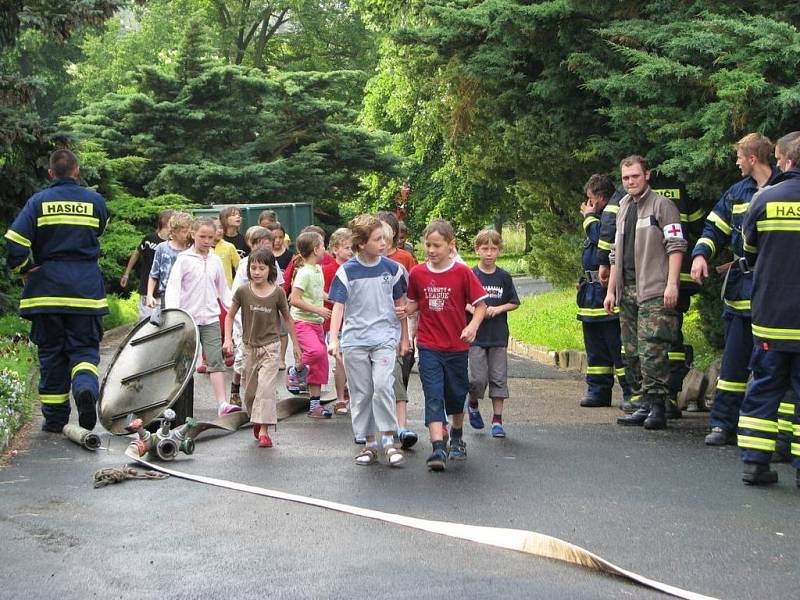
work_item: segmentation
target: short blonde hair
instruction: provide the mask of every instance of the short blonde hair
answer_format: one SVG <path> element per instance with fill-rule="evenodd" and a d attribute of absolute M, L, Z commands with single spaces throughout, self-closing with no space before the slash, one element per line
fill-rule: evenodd
<path fill-rule="evenodd" d="M 735 145 L 736 151 L 741 150 L 747 156 L 755 156 L 758 161 L 766 165 L 770 165 L 773 151 L 773 143 L 769 138 L 759 133 L 750 133 L 741 138 Z"/>
<path fill-rule="evenodd" d="M 245 242 L 252 248 L 256 246 L 261 241 L 265 239 L 272 241 L 273 237 L 272 233 L 266 228 L 256 225 L 248 228 L 245 233 Z"/>
<path fill-rule="evenodd" d="M 382 221 L 382 227 L 384 234 L 385 239 L 387 244 L 391 246 L 394 244 L 395 234 L 394 230 L 390 224 L 385 221 Z"/>
<path fill-rule="evenodd" d="M 377 229 L 383 229 L 383 223 L 377 217 L 367 214 L 363 214 L 354 218 L 348 225 L 352 233 L 352 240 L 353 250 L 356 252 L 365 246 L 373 232 Z"/>
<path fill-rule="evenodd" d="M 169 219 L 168 225 L 170 232 L 180 229 L 191 229 L 193 224 L 193 218 L 189 213 L 183 212 L 173 212 Z"/>
<path fill-rule="evenodd" d="M 474 247 L 476 250 L 482 246 L 488 244 L 493 244 L 502 250 L 503 242 L 501 235 L 496 230 L 490 229 L 484 229 L 477 234 L 474 241 Z"/>
<path fill-rule="evenodd" d="M 216 222 L 214 219 L 207 217 L 199 217 L 195 218 L 192 224 L 192 231 L 196 232 L 202 227 L 209 227 L 216 231 L 217 227 Z"/>
<path fill-rule="evenodd" d="M 348 242 L 348 241 L 352 243 L 352 233 L 350 229 L 346 228 L 339 228 L 332 233 L 329 240 L 329 246 L 332 251 L 337 248 L 341 247 L 344 243 Z"/>
<path fill-rule="evenodd" d="M 433 219 L 423 231 L 423 239 L 427 239 L 428 236 L 433 233 L 438 233 L 448 243 L 455 240 L 455 232 L 453 226 L 447 221 L 443 219 Z"/>

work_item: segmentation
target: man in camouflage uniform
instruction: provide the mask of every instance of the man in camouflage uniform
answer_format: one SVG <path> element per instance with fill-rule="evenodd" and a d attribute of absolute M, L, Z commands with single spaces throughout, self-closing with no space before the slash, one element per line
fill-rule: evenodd
<path fill-rule="evenodd" d="M 679 320 L 679 327 L 676 342 L 669 351 L 670 369 L 670 379 L 667 412 L 667 419 L 680 418 L 681 412 L 677 405 L 677 397 L 682 388 L 683 381 L 693 360 L 693 349 L 691 345 L 685 344 L 682 332 L 683 319 L 690 306 L 691 297 L 699 291 L 699 285 L 692 279 L 690 272 L 692 263 L 691 252 L 703 229 L 705 212 L 687 193 L 684 185 L 676 180 L 653 174 L 648 182 L 652 190 L 674 202 L 680 213 L 683 236 L 688 244 L 681 268 L 678 302 L 676 306 Z M 603 285 L 607 284 L 609 272 L 609 256 L 616 234 L 616 217 L 619 210 L 619 202 L 625 194 L 624 189 L 618 189 L 600 215 L 600 230 L 597 255 L 600 264 L 598 274 Z M 634 396 L 631 402 L 623 403 L 621 408 L 628 413 L 636 411 L 639 397 Z"/>
<path fill-rule="evenodd" d="M 677 310 L 681 265 L 687 244 L 682 231 L 680 213 L 673 202 L 651 190 L 648 183 L 650 175 L 645 159 L 634 155 L 621 160 L 622 181 L 627 195 L 621 199 L 617 215 L 615 243 L 610 256 L 611 269 L 604 307 L 608 314 L 613 314 L 615 305 L 619 304 L 621 331 L 632 394 L 641 394 L 640 406 L 633 414 L 618 417 L 618 423 L 624 425 L 642 425 L 649 430 L 666 428 L 665 412 L 670 380 L 669 350 L 676 343 L 679 320 Z"/>

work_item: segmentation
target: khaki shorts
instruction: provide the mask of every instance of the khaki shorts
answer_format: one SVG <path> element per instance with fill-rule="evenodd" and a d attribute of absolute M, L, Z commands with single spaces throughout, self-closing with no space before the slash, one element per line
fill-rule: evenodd
<path fill-rule="evenodd" d="M 202 349 L 206 356 L 207 368 L 207 372 L 224 372 L 226 369 L 222 354 L 222 344 L 220 328 L 218 321 L 211 324 L 199 326 L 200 338 Z"/>

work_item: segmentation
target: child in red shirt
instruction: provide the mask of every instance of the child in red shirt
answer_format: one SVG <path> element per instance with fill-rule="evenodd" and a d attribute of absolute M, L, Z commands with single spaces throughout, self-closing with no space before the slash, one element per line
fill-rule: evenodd
<path fill-rule="evenodd" d="M 322 266 L 324 283 L 325 307 L 332 310 L 334 305 L 328 301 L 328 294 L 332 283 L 338 269 L 353 256 L 352 245 L 352 234 L 349 228 L 341 228 L 334 231 L 329 240 L 330 252 L 336 261 Z M 341 355 L 334 355 L 335 363 L 334 381 L 337 398 L 334 404 L 334 415 L 348 415 L 348 396 L 346 388 L 346 377 L 345 370 Z M 323 324 L 324 331 L 329 335 L 330 319 L 326 319 Z"/>
<path fill-rule="evenodd" d="M 436 219 L 427 226 L 423 234 L 428 262 L 415 267 L 410 274 L 405 314 L 420 313 L 417 329 L 417 344 L 419 351 L 419 372 L 425 398 L 425 423 L 429 430 L 433 451 L 426 463 L 431 471 L 444 471 L 447 460 L 442 428 L 448 415 L 452 415 L 449 460 L 466 460 L 466 446 L 463 440 L 464 403 L 469 389 L 468 370 L 468 351 L 486 312 L 486 292 L 470 268 L 451 259 L 455 246 L 455 236 L 453 228 L 447 221 Z M 469 303 L 474 307 L 473 319 L 467 325 L 465 309 Z"/>

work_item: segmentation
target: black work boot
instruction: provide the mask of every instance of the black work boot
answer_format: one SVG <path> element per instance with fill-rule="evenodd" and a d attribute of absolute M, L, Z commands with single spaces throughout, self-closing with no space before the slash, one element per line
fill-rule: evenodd
<path fill-rule="evenodd" d="M 53 433 L 62 433 L 64 425 L 63 423 L 60 423 L 44 421 L 41 427 L 42 431 Z"/>
<path fill-rule="evenodd" d="M 736 444 L 737 437 L 735 433 L 726 431 L 720 427 L 712 427 L 711 432 L 706 436 L 704 441 L 706 445 L 713 446 L 717 446 L 732 445 Z"/>
<path fill-rule="evenodd" d="M 636 403 L 638 408 L 631 414 L 624 415 L 617 418 L 617 423 L 621 425 L 630 426 L 642 426 L 650 413 L 650 408 L 649 399 L 643 397 L 640 401 Z"/>
<path fill-rule="evenodd" d="M 83 429 L 91 430 L 95 427 L 97 420 L 96 402 L 92 394 L 87 390 L 80 391 L 75 399 L 79 415 L 79 424 Z"/>
<path fill-rule="evenodd" d="M 677 406 L 677 399 L 668 398 L 666 404 L 666 418 L 671 420 L 678 419 L 682 418 L 682 413 L 681 409 Z"/>
<path fill-rule="evenodd" d="M 652 396 L 650 399 L 650 411 L 643 424 L 645 429 L 652 430 L 656 430 L 665 429 L 667 425 L 666 412 L 666 398 L 663 396 Z"/>
<path fill-rule="evenodd" d="M 743 482 L 748 485 L 753 485 L 772 484 L 778 482 L 778 476 L 777 472 L 771 470 L 769 464 L 748 462 L 745 461 L 742 478 Z"/>
<path fill-rule="evenodd" d="M 607 407 L 611 406 L 611 397 L 603 398 L 587 394 L 580 402 L 580 407 Z"/>

